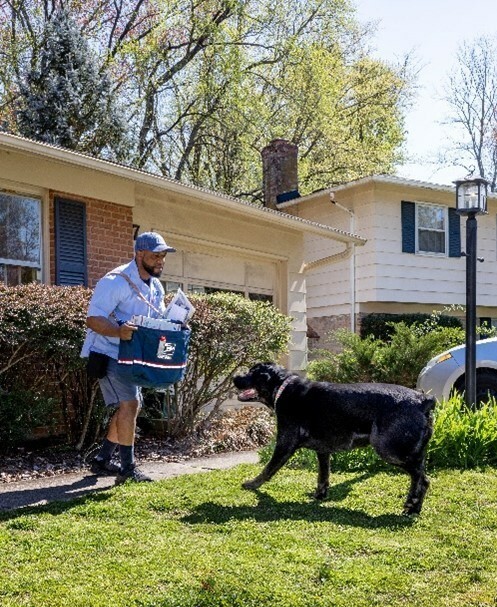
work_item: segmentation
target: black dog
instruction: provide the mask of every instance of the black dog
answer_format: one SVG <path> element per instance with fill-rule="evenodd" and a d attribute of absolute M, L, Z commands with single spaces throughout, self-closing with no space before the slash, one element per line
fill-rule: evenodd
<path fill-rule="evenodd" d="M 272 363 L 258 363 L 245 374 L 234 377 L 234 384 L 241 392 L 238 397 L 242 401 L 260 401 L 276 411 L 277 433 L 275 450 L 269 462 L 257 477 L 242 484 L 245 489 L 256 489 L 271 478 L 289 459 L 297 449 L 304 447 L 317 451 L 319 466 L 318 480 L 315 497 L 322 500 L 326 497 L 329 485 L 330 453 L 341 450 L 348 450 L 370 444 L 385 461 L 401 468 L 411 476 L 411 485 L 404 507 L 404 514 L 419 514 L 430 482 L 425 473 L 426 447 L 432 433 L 431 413 L 435 404 L 434 398 L 414 390 L 397 385 L 372 383 L 342 384 L 309 381 L 288 373 L 285 369 Z"/>

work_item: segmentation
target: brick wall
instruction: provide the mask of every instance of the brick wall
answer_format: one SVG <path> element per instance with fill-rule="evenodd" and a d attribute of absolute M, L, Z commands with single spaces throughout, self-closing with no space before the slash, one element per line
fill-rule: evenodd
<path fill-rule="evenodd" d="M 338 329 L 344 328 L 350 330 L 350 315 L 342 315 L 308 318 L 308 325 L 314 336 L 308 338 L 309 358 L 312 359 L 312 350 L 317 349 L 325 349 L 333 352 L 337 352 L 341 350 L 341 345 L 331 339 L 329 333 Z M 358 315 L 356 315 L 356 323 L 358 320 Z"/>
<path fill-rule="evenodd" d="M 55 253 L 54 198 L 58 196 L 62 198 L 79 201 L 86 204 L 86 211 L 88 287 L 94 287 L 97 281 L 108 271 L 121 264 L 125 263 L 133 258 L 133 225 L 132 208 L 97 200 L 71 196 L 58 192 L 50 192 L 50 283 L 55 284 Z"/>

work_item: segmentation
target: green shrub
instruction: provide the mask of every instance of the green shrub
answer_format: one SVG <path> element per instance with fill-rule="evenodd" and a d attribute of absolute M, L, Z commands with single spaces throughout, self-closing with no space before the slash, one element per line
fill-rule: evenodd
<path fill-rule="evenodd" d="M 427 362 L 435 355 L 464 342 L 464 332 L 461 328 L 440 327 L 430 328 L 425 325 L 416 325 L 408 326 L 403 323 L 399 323 L 394 326 L 394 331 L 389 342 L 380 345 L 375 360 L 374 381 L 398 384 L 414 388 L 419 374 Z"/>
<path fill-rule="evenodd" d="M 54 405 L 54 399 L 44 397 L 39 394 L 22 389 L 18 389 L 10 393 L 0 393 L 0 452 L 6 452 L 11 448 L 17 446 L 27 439 L 35 428 L 46 423 L 47 419 L 51 419 L 51 415 Z"/>
<path fill-rule="evenodd" d="M 81 287 L 55 287 L 31 284 L 17 287 L 0 287 L 0 393 L 9 394 L 8 404 L 22 406 L 22 398 L 18 398 L 20 377 L 24 389 L 29 390 L 35 400 L 50 402 L 52 406 L 44 409 L 45 418 L 37 420 L 41 426 L 64 426 L 68 443 L 79 448 L 94 441 L 101 432 L 105 413 L 97 381 L 88 379 L 84 360 L 79 357 L 85 333 L 85 321 L 92 290 Z M 266 302 L 253 302 L 237 295 L 224 293 L 212 295 L 192 295 L 191 299 L 197 310 L 191 322 L 192 332 L 189 363 L 185 379 L 176 389 L 168 410 L 168 432 L 173 434 L 193 431 L 203 405 L 213 403 L 213 416 L 232 389 L 232 375 L 240 367 L 247 367 L 260 360 L 278 358 L 287 347 L 290 334 L 290 319 L 277 311 L 273 305 Z M 20 427 L 4 430 L 19 435 L 29 431 Z M 8 417 L 10 426 L 22 419 L 14 414 Z"/>
<path fill-rule="evenodd" d="M 24 388 L 40 399 L 52 398 L 53 407 L 45 409 L 46 419 L 39 420 L 41 426 L 63 425 L 69 443 L 81 445 L 87 440 L 93 440 L 100 430 L 102 408 L 98 406 L 99 400 L 98 384 L 94 381 L 89 381 L 86 374 L 84 361 L 80 358 L 80 351 L 85 332 L 85 321 L 91 290 L 83 287 L 62 287 L 32 284 L 13 287 L 0 287 L 0 298 L 2 302 L 0 309 L 0 389 L 14 396 L 17 391 L 21 377 Z"/>
<path fill-rule="evenodd" d="M 83 287 L 55 287 L 32 283 L 32 284 L 13 287 L 0 286 L 0 299 L 2 303 L 0 310 L 0 377 L 10 368 L 20 364 L 26 368 L 41 357 L 43 362 L 57 359 L 73 366 L 79 362 L 79 349 L 85 334 L 85 320 L 91 291 Z"/>
<path fill-rule="evenodd" d="M 360 336 L 345 329 L 340 329 L 332 333 L 333 340 L 340 344 L 342 349 L 338 354 L 327 350 L 318 350 L 314 352 L 315 360 L 311 361 L 307 368 L 307 377 L 313 380 L 346 383 L 375 381 L 375 376 L 377 364 L 376 360 L 380 351 L 385 346 L 381 340 L 377 340 L 371 336 L 361 340 Z"/>
<path fill-rule="evenodd" d="M 333 339 L 343 346 L 339 353 L 321 350 L 316 352 L 316 359 L 310 362 L 307 369 L 307 374 L 310 379 L 345 383 L 367 381 L 393 383 L 415 388 L 418 376 L 424 365 L 435 355 L 456 345 L 464 343 L 465 335 L 461 328 L 443 327 L 438 324 L 438 317 L 436 312 L 423 323 L 409 326 L 403 322 L 393 324 L 391 338 L 387 341 L 370 336 L 363 338 L 344 329 L 333 332 Z"/>

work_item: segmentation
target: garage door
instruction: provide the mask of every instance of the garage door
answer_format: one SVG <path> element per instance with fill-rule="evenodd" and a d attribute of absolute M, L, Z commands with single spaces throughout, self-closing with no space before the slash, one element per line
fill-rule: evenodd
<path fill-rule="evenodd" d="M 252 299 L 261 299 L 275 302 L 276 284 L 276 266 L 274 262 L 244 258 L 227 253 L 210 253 L 190 251 L 180 251 L 167 256 L 164 275 L 161 279 L 167 292 L 174 291 L 180 286 L 185 292 L 202 292 L 211 293 L 217 291 L 224 291 L 237 292 Z"/>

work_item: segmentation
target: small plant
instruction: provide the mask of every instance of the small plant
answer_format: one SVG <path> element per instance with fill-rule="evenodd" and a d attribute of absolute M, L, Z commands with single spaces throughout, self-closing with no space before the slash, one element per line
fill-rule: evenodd
<path fill-rule="evenodd" d="M 476 409 L 471 409 L 466 406 L 461 395 L 456 394 L 448 400 L 438 404 L 435 410 L 434 433 L 429 445 L 428 454 L 429 463 L 431 467 L 468 469 L 497 464 L 497 406 L 493 398 Z"/>

